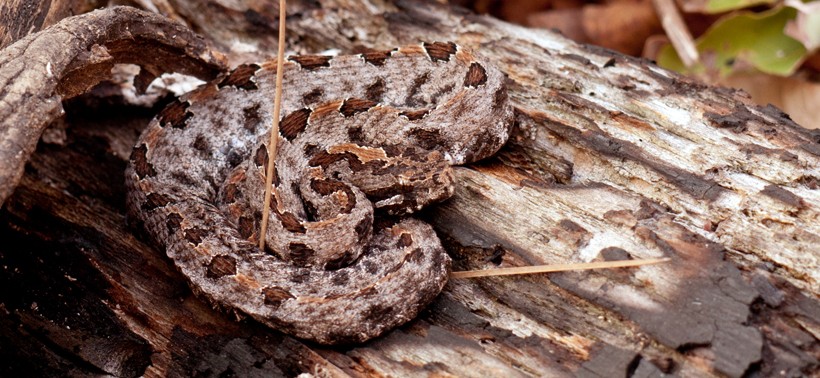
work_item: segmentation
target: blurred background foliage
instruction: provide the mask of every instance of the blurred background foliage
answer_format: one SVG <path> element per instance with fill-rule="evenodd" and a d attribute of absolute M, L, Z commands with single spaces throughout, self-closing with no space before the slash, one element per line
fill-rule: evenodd
<path fill-rule="evenodd" d="M 820 1 L 782 0 L 606 0 L 599 1 L 572 0 L 452 0 L 451 2 L 525 26 L 558 30 L 568 37 L 580 42 L 598 45 L 655 61 L 662 67 L 695 77 L 714 85 L 722 85 L 744 89 L 760 104 L 774 104 L 789 113 L 795 121 L 808 128 L 820 128 L 820 59 Z M 668 20 L 681 20 L 677 24 Z"/>

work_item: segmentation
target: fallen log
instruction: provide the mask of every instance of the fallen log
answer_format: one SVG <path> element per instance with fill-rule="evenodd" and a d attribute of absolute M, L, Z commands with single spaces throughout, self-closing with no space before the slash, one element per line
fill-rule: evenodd
<path fill-rule="evenodd" d="M 458 188 L 453 199 L 423 213 L 436 227 L 458 270 L 634 258 L 669 257 L 672 262 L 635 269 L 452 280 L 434 303 L 413 322 L 369 343 L 335 348 L 321 347 L 287 337 L 253 322 L 230 318 L 193 296 L 162 252 L 144 243 L 139 231 L 125 227 L 122 175 L 132 142 L 156 110 L 120 103 L 90 106 L 87 97 L 66 104 L 64 141 L 40 143 L 0 215 L 0 279 L 5 289 L 0 300 L 0 354 L 8 364 L 2 374 L 76 375 L 105 374 L 129 376 L 224 375 L 409 375 L 450 374 L 458 376 L 656 376 L 662 373 L 684 376 L 807 375 L 818 367 L 820 323 L 819 280 L 820 133 L 801 128 L 776 108 L 754 105 L 742 91 L 711 87 L 666 71 L 646 61 L 571 42 L 551 32 L 530 30 L 433 2 L 374 3 L 343 1 L 294 2 L 288 18 L 290 53 L 314 53 L 334 49 L 348 54 L 429 40 L 450 40 L 473 49 L 507 74 L 517 119 L 517 133 L 496 158 L 457 170 Z M 229 6 L 209 1 L 170 3 L 156 1 L 228 54 L 228 59 L 269 57 L 275 50 L 275 7 L 248 2 Z M 2 108 L 0 120 L 11 114 L 22 121 L 3 124 L 1 131 L 18 131 L 59 114 L 59 97 L 48 97 L 57 104 Z M 0 179 L 0 189 L 17 184 L 8 174 Z M 180 70 L 165 64 L 151 73 Z M 177 44 L 194 37 L 177 36 Z"/>

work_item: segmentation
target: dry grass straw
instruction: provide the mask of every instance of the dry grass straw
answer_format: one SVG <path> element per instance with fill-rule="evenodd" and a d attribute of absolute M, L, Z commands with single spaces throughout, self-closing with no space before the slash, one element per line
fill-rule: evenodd
<path fill-rule="evenodd" d="M 259 237 L 259 248 L 264 251 L 265 243 L 265 238 L 268 224 L 272 191 L 272 182 L 274 174 L 274 169 L 277 152 L 277 147 L 279 131 L 279 116 L 281 103 L 283 76 L 284 53 L 285 39 L 285 20 L 286 0 L 280 0 L 278 47 L 277 61 L 276 84 L 274 101 L 273 122 L 269 143 L 269 149 L 263 211 Z"/>

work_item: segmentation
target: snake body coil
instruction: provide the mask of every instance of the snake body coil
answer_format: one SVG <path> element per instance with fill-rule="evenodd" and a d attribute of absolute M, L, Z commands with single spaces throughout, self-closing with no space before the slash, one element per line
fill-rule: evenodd
<path fill-rule="evenodd" d="M 479 62 L 473 55 L 450 43 L 425 44 L 351 56 L 301 56 L 289 58 L 284 68 L 282 114 L 266 251 L 256 248 L 262 207 L 276 69 L 273 63 L 242 65 L 221 78 L 186 95 L 164 109 L 143 133 L 134 149 L 126 173 L 128 216 L 139 220 L 187 278 L 195 291 L 219 306 L 248 315 L 272 327 L 295 336 L 327 344 L 365 341 L 411 319 L 440 292 L 447 279 L 450 261 L 432 228 L 422 221 L 402 216 L 453 195 L 452 164 L 468 163 L 494 154 L 508 139 L 512 116 L 501 72 Z M 374 218 L 374 210 L 396 216 Z"/>

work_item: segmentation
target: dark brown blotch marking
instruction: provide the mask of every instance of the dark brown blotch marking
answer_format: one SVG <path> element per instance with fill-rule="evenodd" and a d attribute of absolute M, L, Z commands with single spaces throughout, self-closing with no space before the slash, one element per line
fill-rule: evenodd
<path fill-rule="evenodd" d="M 420 128 L 412 129 L 409 134 L 415 139 L 418 145 L 424 149 L 428 150 L 432 150 L 439 146 L 443 145 L 444 141 L 441 135 L 439 130 L 436 129 L 428 130 Z"/>
<path fill-rule="evenodd" d="M 381 147 L 388 157 L 396 157 L 402 154 L 403 152 L 403 147 L 399 145 L 383 145 Z"/>
<path fill-rule="evenodd" d="M 302 201 L 306 216 L 308 222 L 313 222 L 318 220 L 320 214 L 318 210 L 311 202 L 307 201 Z"/>
<path fill-rule="evenodd" d="M 183 218 L 180 214 L 173 212 L 168 215 L 166 221 L 166 226 L 170 235 L 173 235 L 176 231 L 180 229 Z"/>
<path fill-rule="evenodd" d="M 207 139 L 201 134 L 196 137 L 194 143 L 193 141 L 192 147 L 197 150 L 206 154 L 210 152 L 210 144 Z"/>
<path fill-rule="evenodd" d="M 415 121 L 423 119 L 430 111 L 430 109 L 419 109 L 421 110 L 416 110 L 404 111 L 400 113 L 401 116 L 405 116 L 407 118 L 411 121 Z"/>
<path fill-rule="evenodd" d="M 326 179 L 325 180 L 313 179 L 310 185 L 313 190 L 321 195 L 325 196 L 338 191 L 345 193 L 347 198 L 347 202 L 341 212 L 344 213 L 350 213 L 357 203 L 355 194 L 349 186 L 341 181 Z"/>
<path fill-rule="evenodd" d="M 280 123 L 280 134 L 286 139 L 290 141 L 297 137 L 301 133 L 305 130 L 308 124 L 308 120 L 312 112 L 312 110 L 308 108 L 304 108 L 295 111 L 283 117 Z"/>
<path fill-rule="evenodd" d="M 269 306 L 276 308 L 280 306 L 282 302 L 286 300 L 295 298 L 290 292 L 282 288 L 276 287 L 265 287 L 262 291 L 264 298 L 264 303 Z"/>
<path fill-rule="evenodd" d="M 303 150 L 306 156 L 311 157 L 320 152 L 321 148 L 317 145 L 312 143 L 309 143 L 304 145 Z"/>
<path fill-rule="evenodd" d="M 344 191 L 349 188 L 347 185 L 339 181 L 333 180 L 326 180 L 313 179 L 311 182 L 311 188 L 318 193 L 324 196 L 328 195 L 337 191 Z"/>
<path fill-rule="evenodd" d="M 391 164 L 383 164 L 380 166 L 370 165 L 371 169 L 370 172 L 372 175 L 379 176 L 389 175 L 390 176 L 397 176 L 414 171 L 418 171 L 417 169 L 406 164 L 405 161 L 398 161 Z M 406 158 L 411 160 L 415 160 L 417 159 L 415 155 L 407 155 Z M 423 162 L 427 162 L 424 159 Z M 373 163 L 374 161 L 368 162 Z M 368 191 L 368 195 L 370 194 Z"/>
<path fill-rule="evenodd" d="M 431 150 L 426 150 L 418 149 L 413 146 L 407 146 L 401 154 L 411 160 L 419 162 L 426 162 L 429 160 L 428 156 Z M 406 168 L 410 168 L 409 166 Z M 404 164 L 401 165 L 404 166 Z"/>
<path fill-rule="evenodd" d="M 363 163 L 355 153 L 349 152 L 330 153 L 324 150 L 318 152 L 309 160 L 308 165 L 315 167 L 320 167 L 327 169 L 333 164 L 344 160 L 352 171 L 357 172 L 379 169 L 385 166 L 385 161 L 380 159 L 368 161 L 367 163 Z"/>
<path fill-rule="evenodd" d="M 371 101 L 378 102 L 382 100 L 383 95 L 385 91 L 385 83 L 382 78 L 378 78 L 375 82 L 369 85 L 366 90 L 365 95 L 366 99 Z"/>
<path fill-rule="evenodd" d="M 256 64 L 243 64 L 238 66 L 226 77 L 218 84 L 219 89 L 228 86 L 232 86 L 246 90 L 254 90 L 258 88 L 255 82 L 255 74 L 261 67 Z"/>
<path fill-rule="evenodd" d="M 311 275 L 310 270 L 306 269 L 297 269 L 289 276 L 289 281 L 295 283 L 302 283 L 307 282 Z"/>
<path fill-rule="evenodd" d="M 243 127 L 247 130 L 251 132 L 255 132 L 256 128 L 261 123 L 260 104 L 256 104 L 254 105 L 243 109 L 244 122 Z"/>
<path fill-rule="evenodd" d="M 409 254 L 405 260 L 413 263 L 418 264 L 422 262 L 424 254 L 421 248 L 414 248 Z"/>
<path fill-rule="evenodd" d="M 457 50 L 456 44 L 451 42 L 440 42 L 428 43 L 424 42 L 423 46 L 432 61 L 449 61 L 451 55 L 455 54 Z"/>
<path fill-rule="evenodd" d="M 306 217 L 305 216 L 307 222 L 312 222 L 318 220 L 319 213 L 317 209 L 313 205 L 310 201 L 305 200 L 300 185 L 295 182 L 291 182 L 291 189 L 295 195 L 301 203 Z"/>
<path fill-rule="evenodd" d="M 446 97 L 449 93 L 453 92 L 454 88 L 455 88 L 455 84 L 451 83 L 449 83 L 436 90 L 435 94 L 431 97 L 434 99 L 442 98 Z M 457 118 L 461 113 L 462 112 L 458 112 L 457 111 L 456 116 Z"/>
<path fill-rule="evenodd" d="M 323 89 L 318 87 L 303 95 L 302 100 L 304 105 L 312 105 L 319 102 L 319 100 L 323 97 L 324 93 Z"/>
<path fill-rule="evenodd" d="M 414 107 L 419 107 L 423 106 L 423 101 L 416 98 L 416 97 L 420 91 L 422 86 L 429 81 L 429 74 L 430 73 L 426 72 L 421 75 L 415 78 L 413 82 L 407 92 L 406 101 L 407 105 Z"/>
<path fill-rule="evenodd" d="M 290 255 L 291 261 L 300 266 L 306 265 L 309 260 L 315 255 L 315 251 L 304 243 L 293 242 L 288 245 L 288 250 L 290 251 Z"/>
<path fill-rule="evenodd" d="M 181 129 L 185 127 L 187 120 L 191 118 L 193 114 L 188 111 L 189 103 L 178 100 L 171 103 L 162 110 L 157 117 L 160 126 L 165 126 L 169 125 L 174 128 Z"/>
<path fill-rule="evenodd" d="M 397 247 L 402 248 L 409 246 L 413 244 L 413 240 L 412 236 L 408 233 L 402 233 L 397 242 Z"/>
<path fill-rule="evenodd" d="M 357 241 L 361 243 L 366 240 L 370 235 L 372 230 L 373 222 L 373 218 L 371 214 L 367 214 L 367 216 L 357 223 L 353 230 L 357 233 Z"/>
<path fill-rule="evenodd" d="M 234 168 L 243 162 L 244 160 L 243 156 L 240 153 L 235 150 L 232 150 L 228 152 L 227 157 L 227 161 L 229 165 L 230 168 Z"/>
<path fill-rule="evenodd" d="M 354 115 L 368 110 L 377 104 L 376 102 L 368 100 L 362 99 L 357 99 L 354 98 L 345 100 L 339 110 L 341 114 L 345 117 L 350 117 Z"/>
<path fill-rule="evenodd" d="M 258 167 L 264 167 L 265 170 L 267 170 L 268 162 L 268 150 L 265 145 L 261 145 L 257 150 L 254 155 L 254 164 Z"/>
<path fill-rule="evenodd" d="M 331 281 L 334 285 L 338 286 L 342 286 L 346 285 L 349 281 L 349 275 L 347 271 L 340 271 L 333 275 Z"/>
<path fill-rule="evenodd" d="M 299 233 L 303 234 L 306 232 L 306 228 L 302 224 L 298 217 L 292 213 L 286 212 L 279 214 L 273 207 L 274 212 L 286 230 L 293 233 Z M 271 203 L 273 206 L 273 201 Z"/>
<path fill-rule="evenodd" d="M 250 239 L 256 230 L 254 218 L 247 216 L 241 216 L 238 221 L 238 230 L 241 237 L 245 239 Z"/>
<path fill-rule="evenodd" d="M 363 139 L 363 131 L 361 127 L 359 126 L 348 127 L 348 137 L 351 142 L 357 143 L 361 143 Z"/>
<path fill-rule="evenodd" d="M 148 176 L 153 176 L 157 174 L 152 164 L 147 161 L 147 147 L 144 143 L 139 146 L 134 148 L 130 157 L 136 173 L 139 179 L 143 179 Z"/>
<path fill-rule="evenodd" d="M 482 65 L 476 62 L 472 62 L 466 74 L 464 81 L 464 87 L 470 87 L 475 88 L 481 85 L 485 84 L 488 78 L 486 72 L 486 71 Z"/>
<path fill-rule="evenodd" d="M 385 322 L 391 321 L 395 315 L 393 311 L 395 309 L 391 306 L 387 306 L 382 304 L 377 304 L 368 308 L 365 313 L 365 318 L 368 322 L 372 322 L 374 324 L 381 324 Z"/>
<path fill-rule="evenodd" d="M 199 245 L 202 241 L 207 235 L 207 230 L 199 228 L 193 228 L 184 230 L 184 238 L 194 245 Z"/>
<path fill-rule="evenodd" d="M 383 66 L 387 59 L 391 57 L 392 51 L 372 51 L 370 52 L 362 53 L 361 56 L 366 62 L 371 64 L 375 66 Z"/>
<path fill-rule="evenodd" d="M 241 192 L 235 183 L 231 183 L 226 185 L 223 193 L 223 199 L 224 203 L 234 203 L 241 194 Z"/>
<path fill-rule="evenodd" d="M 247 9 L 240 14 L 244 17 L 243 32 L 247 33 L 250 35 L 267 35 L 272 32 L 276 32 L 277 31 L 271 27 L 275 22 L 265 15 L 252 9 Z"/>
<path fill-rule="evenodd" d="M 340 154 L 332 154 L 326 151 L 327 150 L 322 150 L 315 154 L 308 162 L 309 165 L 315 167 L 320 166 L 326 168 L 332 164 L 339 161 L 345 159 L 344 155 Z"/>
<path fill-rule="evenodd" d="M 493 107 L 496 109 L 500 109 L 502 105 L 503 105 L 507 102 L 508 98 L 508 93 L 505 87 L 502 87 L 497 90 L 496 91 L 493 96 Z"/>
<path fill-rule="evenodd" d="M 481 136 L 477 137 L 465 157 L 467 161 L 473 161 L 487 157 L 496 151 L 502 143 L 499 137 L 495 135 L 485 133 Z"/>
<path fill-rule="evenodd" d="M 325 266 L 325 270 L 338 270 L 345 267 L 349 266 L 355 259 L 355 254 L 351 251 L 347 251 L 339 257 L 335 259 L 329 261 Z M 337 283 L 335 275 L 333 281 L 338 285 L 343 285 L 347 283 L 347 277 L 348 273 L 345 271 L 340 271 L 339 274 L 344 276 L 344 280 L 343 284 L 340 279 L 339 283 Z"/>
<path fill-rule="evenodd" d="M 206 274 L 207 278 L 216 279 L 230 275 L 236 275 L 236 260 L 234 257 L 222 255 L 218 255 L 213 257 L 207 267 Z"/>
<path fill-rule="evenodd" d="M 325 150 L 318 153 L 311 158 L 308 163 L 311 166 L 320 166 L 326 169 L 333 164 L 340 161 L 346 161 L 351 169 L 355 171 L 359 171 L 366 168 L 365 164 L 354 154 L 350 152 L 334 153 L 330 153 Z"/>
<path fill-rule="evenodd" d="M 376 159 L 368 161 L 368 162 L 363 164 L 362 170 L 366 171 L 375 172 L 375 171 L 384 169 L 388 164 L 389 162 L 386 160 L 379 158 L 380 159 Z"/>
<path fill-rule="evenodd" d="M 380 187 L 367 191 L 366 194 L 371 201 L 376 202 L 390 198 L 402 192 L 403 188 L 400 184 L 395 184 L 393 185 L 384 187 Z"/>
<path fill-rule="evenodd" d="M 331 56 L 313 55 L 302 55 L 300 56 L 292 56 L 288 58 L 288 60 L 299 64 L 302 69 L 311 70 L 316 70 L 323 67 L 329 67 L 330 65 Z"/>
<path fill-rule="evenodd" d="M 362 263 L 366 271 L 370 274 L 375 274 L 378 272 L 379 268 L 378 264 L 377 264 L 370 260 L 366 260 Z"/>
<path fill-rule="evenodd" d="M 280 180 L 278 172 L 278 167 L 274 166 L 273 171 L 272 185 L 275 186 L 279 186 L 280 184 Z"/>
<path fill-rule="evenodd" d="M 165 195 L 156 193 L 149 193 L 146 198 L 146 202 L 142 204 L 141 208 L 145 211 L 150 211 L 155 209 L 159 207 L 163 207 L 167 205 L 171 200 L 171 198 Z"/>

